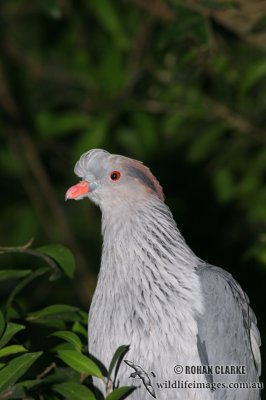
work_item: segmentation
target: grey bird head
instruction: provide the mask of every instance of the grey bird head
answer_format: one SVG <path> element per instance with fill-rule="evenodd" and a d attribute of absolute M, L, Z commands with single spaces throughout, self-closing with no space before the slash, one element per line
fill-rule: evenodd
<path fill-rule="evenodd" d="M 125 203 L 129 202 L 134 203 L 140 201 L 148 196 L 155 196 L 163 202 L 164 198 L 163 191 L 158 181 L 147 167 L 140 162 L 120 155 L 113 155 L 104 150 L 99 149 L 95 149 L 84 153 L 76 164 L 75 169 L 75 174 L 82 179 L 80 183 L 71 187 L 66 194 L 66 199 L 72 199 L 79 200 L 87 197 L 97 204 L 102 207 L 107 206 L 116 207 L 121 201 Z"/>

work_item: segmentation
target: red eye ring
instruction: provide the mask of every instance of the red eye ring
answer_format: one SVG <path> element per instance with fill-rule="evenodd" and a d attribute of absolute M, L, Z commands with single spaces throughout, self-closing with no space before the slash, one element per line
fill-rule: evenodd
<path fill-rule="evenodd" d="M 122 174 L 118 171 L 116 170 L 114 171 L 110 174 L 110 176 L 111 180 L 116 181 L 120 179 L 121 175 Z"/>

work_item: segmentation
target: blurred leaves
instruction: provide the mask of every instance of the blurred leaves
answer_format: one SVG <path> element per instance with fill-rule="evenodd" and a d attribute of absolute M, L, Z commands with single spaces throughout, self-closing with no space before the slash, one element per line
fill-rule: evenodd
<path fill-rule="evenodd" d="M 2 312 L 1 310 L 0 313 L 0 338 L 5 330 L 5 321 L 4 316 Z"/>
<path fill-rule="evenodd" d="M 246 74 L 243 78 L 241 88 L 242 95 L 245 95 L 248 90 L 249 90 L 257 84 L 264 78 L 265 80 L 266 76 L 266 61 L 265 59 L 260 62 L 257 62 L 254 66 L 249 68 Z"/>
<path fill-rule="evenodd" d="M 61 17 L 61 10 L 59 4 L 60 4 L 59 0 L 38 0 L 38 3 L 41 9 L 49 16 L 53 18 L 57 19 Z"/>
<path fill-rule="evenodd" d="M 108 132 L 110 121 L 110 117 L 102 115 L 101 119 L 96 118 L 90 121 L 90 123 L 87 128 L 80 136 L 78 140 L 76 141 L 75 148 L 73 152 L 73 162 L 78 158 L 83 151 L 84 148 L 101 148 L 105 141 Z"/>
<path fill-rule="evenodd" d="M 39 133 L 41 137 L 46 138 L 52 137 L 52 138 L 61 136 L 65 137 L 68 133 L 73 135 L 73 131 L 81 130 L 82 129 L 86 129 L 90 123 L 89 117 L 85 115 L 72 113 L 62 114 L 55 115 L 46 113 L 40 113 L 37 118 L 37 128 Z"/>
<path fill-rule="evenodd" d="M 97 270 L 97 261 L 84 244 L 80 250 L 75 238 L 82 239 L 84 232 L 77 209 L 51 200 L 53 214 L 47 208 L 47 199 L 62 199 L 62 195 L 73 176 L 71 171 L 75 162 L 81 154 L 91 148 L 103 147 L 115 153 L 122 153 L 156 166 L 161 179 L 165 179 L 165 170 L 172 168 L 170 161 L 175 160 L 175 168 L 182 169 L 181 175 L 185 177 L 189 168 L 193 168 L 198 179 L 205 180 L 219 206 L 225 204 L 240 209 L 246 221 L 258 237 L 263 228 L 254 225 L 259 218 L 264 219 L 264 196 L 262 186 L 263 165 L 251 172 L 265 146 L 266 75 L 265 71 L 265 53 L 261 47 L 250 44 L 249 29 L 231 41 L 230 32 L 230 10 L 242 14 L 238 2 L 223 1 L 181 2 L 171 0 L 167 5 L 157 2 L 155 7 L 149 2 L 138 1 L 127 4 L 108 0 L 79 3 L 75 5 L 55 0 L 46 2 L 39 0 L 30 6 L 25 4 L 24 13 L 15 1 L 6 2 L 3 7 L 3 19 L 8 26 L 1 56 L 5 66 L 0 77 L 4 93 L 10 93 L 8 102 L 2 101 L 1 129 L 8 132 L 8 153 L 4 149 L 0 152 L 6 184 L 12 183 L 11 201 L 2 217 L 2 228 L 0 234 L 10 242 L 16 242 L 30 231 L 37 236 L 37 241 L 46 239 L 58 241 L 58 237 L 80 255 L 77 272 L 81 282 L 86 270 L 86 260 L 90 260 Z M 20 147 L 11 137 L 22 127 L 11 126 L 7 121 L 14 120 L 14 104 L 25 123 L 23 128 L 31 137 L 42 166 L 50 182 L 42 188 L 47 197 L 40 194 L 40 178 L 37 183 L 30 180 L 31 175 L 36 173 L 37 164 L 28 165 L 27 156 L 32 152 L 25 143 Z M 263 32 L 263 14 L 257 21 L 251 20 L 253 37 Z M 73 272 L 71 261 L 62 261 L 66 255 L 62 253 L 61 267 L 66 266 L 64 271 L 69 277 Z M 94 229 L 87 215 L 86 229 L 90 238 L 94 237 Z M 228 17 L 227 25 L 223 25 L 217 13 L 222 9 L 224 18 Z M 60 259 L 55 260 L 57 268 L 51 279 L 57 278 L 60 270 Z M 20 192 L 17 196 L 15 180 L 19 173 Z M 76 291 L 84 297 L 86 287 Z M 99 229 L 94 241 L 99 244 Z M 13 149 L 19 147 L 18 156 Z M 11 223 L 16 229 L 8 229 Z"/>
<path fill-rule="evenodd" d="M 263 268 L 265 268 L 266 266 L 266 236 L 265 234 L 261 236 L 259 241 L 255 244 L 246 252 L 245 257 L 246 259 L 250 259 L 254 260 L 259 263 L 259 265 Z"/>
<path fill-rule="evenodd" d="M 259 17 L 255 24 L 252 27 L 250 31 L 251 33 L 255 34 L 260 33 L 266 30 L 266 15 L 262 15 L 264 16 Z"/>
<path fill-rule="evenodd" d="M 114 4 L 111 0 L 102 0 L 100 3 L 94 0 L 90 2 L 89 1 L 88 6 L 92 13 L 98 21 L 102 28 L 112 35 L 116 43 L 120 46 L 125 45 L 126 42 L 122 27 L 121 18 L 118 14 L 118 11 Z"/>

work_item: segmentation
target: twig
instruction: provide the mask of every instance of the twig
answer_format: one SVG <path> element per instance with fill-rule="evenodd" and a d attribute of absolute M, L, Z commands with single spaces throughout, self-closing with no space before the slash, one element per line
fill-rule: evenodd
<path fill-rule="evenodd" d="M 0 253 L 22 253 L 31 255 L 42 259 L 54 270 L 59 270 L 59 269 L 55 261 L 50 257 L 45 254 L 35 250 L 31 249 L 30 249 L 27 247 L 21 246 L 23 247 L 0 247 Z"/>
<path fill-rule="evenodd" d="M 250 135 L 255 138 L 261 141 L 265 142 L 266 138 L 265 136 L 265 132 L 259 128 L 253 125 L 250 121 L 245 118 L 240 114 L 230 109 L 224 104 L 217 101 L 209 98 L 210 99 L 206 99 L 206 103 L 210 106 L 211 111 L 217 116 L 221 118 L 227 122 L 230 126 L 236 129 L 243 134 Z"/>
<path fill-rule="evenodd" d="M 258 35 L 253 35 L 250 33 L 253 25 L 260 16 L 266 13 L 266 2 L 247 1 L 235 0 L 236 9 L 217 9 L 217 7 L 213 6 L 206 7 L 199 4 L 194 0 L 178 1 L 183 6 L 191 10 L 199 13 L 210 19 L 211 19 L 224 28 L 233 33 L 242 40 L 246 41 L 246 42 L 266 50 L 266 37 L 265 32 Z"/>
<path fill-rule="evenodd" d="M 28 249 L 32 244 L 34 240 L 32 237 L 30 240 L 23 245 L 21 246 L 15 246 L 17 247 L 11 246 L 0 246 L 0 252 L 3 251 L 7 251 L 16 249 L 16 251 L 19 249 Z"/>
<path fill-rule="evenodd" d="M 166 2 L 161 0 L 132 0 L 136 5 L 144 9 L 150 13 L 150 14 L 159 18 L 162 19 L 169 21 L 174 21 L 175 19 L 175 14 L 174 12 Z"/>
<path fill-rule="evenodd" d="M 110 377 L 109 379 L 106 386 L 106 394 L 109 395 L 113 390 L 113 383 Z"/>
<path fill-rule="evenodd" d="M 243 134 L 248 135 L 253 138 L 264 143 L 266 142 L 265 132 L 259 128 L 253 125 L 251 121 L 248 120 L 240 114 L 236 112 L 229 109 L 226 105 L 208 97 L 204 97 L 205 104 L 206 104 L 210 111 L 209 115 L 213 115 L 222 119 L 230 126 L 235 129 L 239 132 Z M 173 104 L 163 103 L 159 101 L 148 99 L 142 103 L 142 107 L 148 111 L 152 113 L 160 113 L 171 114 L 177 111 L 181 112 L 184 107 L 180 104 Z"/>
<path fill-rule="evenodd" d="M 56 369 L 57 366 L 55 362 L 52 362 L 48 367 L 43 370 L 45 371 L 43 371 L 35 377 L 39 380 L 40 379 L 41 379 L 49 373 L 52 369 Z"/>
<path fill-rule="evenodd" d="M 4 400 L 7 399 L 11 394 L 12 396 L 12 390 L 10 390 L 5 392 L 1 394 L 0 395 L 0 400 Z"/>

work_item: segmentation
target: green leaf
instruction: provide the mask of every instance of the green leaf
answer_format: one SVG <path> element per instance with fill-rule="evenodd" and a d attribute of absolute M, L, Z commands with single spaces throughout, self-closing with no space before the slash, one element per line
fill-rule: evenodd
<path fill-rule="evenodd" d="M 129 127 L 122 127 L 117 131 L 116 135 L 118 142 L 122 144 L 127 150 L 128 152 L 132 152 L 135 154 L 142 154 L 143 157 L 143 145 L 139 140 L 138 136 L 136 134 L 136 130 Z"/>
<path fill-rule="evenodd" d="M 69 366 L 60 367 L 57 365 L 53 372 L 53 373 L 48 376 L 45 377 L 45 383 L 53 385 L 56 384 L 66 382 L 71 382 L 80 383 L 81 375 L 80 373 L 68 367 Z"/>
<path fill-rule="evenodd" d="M 5 357 L 9 355 L 19 353 L 28 351 L 24 346 L 20 345 L 9 345 L 11 346 L 4 347 L 4 348 L 0 350 L 0 358 Z"/>
<path fill-rule="evenodd" d="M 79 351 L 73 347 L 73 345 L 68 342 L 64 342 L 59 344 L 58 345 L 53 347 L 51 350 L 51 351 L 55 353 L 59 353 L 59 351 L 64 350 L 75 350 Z"/>
<path fill-rule="evenodd" d="M 132 115 L 133 122 L 136 127 L 135 134 L 140 146 L 141 153 L 138 153 L 143 157 L 147 157 L 148 154 L 156 150 L 159 145 L 157 127 L 154 120 L 150 114 L 141 112 L 137 112 Z"/>
<path fill-rule="evenodd" d="M 11 360 L 7 365 L 7 366 L 0 370 L 0 392 L 6 390 L 10 386 L 14 384 L 20 377 L 24 375 L 34 362 L 41 356 L 42 352 L 38 352 L 34 353 L 30 353 L 22 355 Z"/>
<path fill-rule="evenodd" d="M 188 150 L 188 160 L 191 162 L 199 162 L 207 159 L 220 147 L 221 143 L 221 138 L 226 128 L 224 124 L 215 124 L 215 125 L 205 129 L 207 131 L 195 136 L 194 140 L 190 144 Z"/>
<path fill-rule="evenodd" d="M 60 331 L 52 333 L 52 336 L 55 336 L 64 340 L 73 345 L 73 346 L 77 351 L 81 351 L 82 347 L 82 345 L 81 341 L 77 335 L 75 333 L 67 331 Z"/>
<path fill-rule="evenodd" d="M 245 76 L 242 77 L 242 82 L 241 93 L 244 94 L 262 79 L 266 77 L 266 62 L 263 58 L 263 60 L 264 61 L 255 63 L 247 72 Z"/>
<path fill-rule="evenodd" d="M 130 346 L 128 345 L 121 345 L 116 351 L 111 361 L 108 371 L 107 381 L 109 381 L 110 378 L 112 373 L 113 369 L 120 358 L 121 359 L 129 350 Z"/>
<path fill-rule="evenodd" d="M 118 44 L 124 46 L 126 42 L 124 34 L 122 29 L 121 20 L 117 12 L 116 3 L 109 0 L 102 0 L 100 1 L 94 0 L 87 3 L 93 13 L 99 22 L 105 30 L 113 35 L 117 41 Z"/>
<path fill-rule="evenodd" d="M 81 319 L 80 319 L 82 323 L 87 325 L 88 321 L 88 313 L 82 310 L 80 310 L 79 313 Z"/>
<path fill-rule="evenodd" d="M 56 330 L 63 330 L 67 328 L 66 320 L 71 320 L 71 318 L 65 318 L 64 317 L 65 321 L 61 318 L 62 319 L 56 319 L 56 317 L 50 318 L 36 319 L 32 319 L 29 317 L 30 318 L 26 318 L 35 324 L 42 325 L 43 325 L 47 327 L 52 328 Z M 67 313 L 66 315 L 68 315 Z M 59 318 L 58 316 L 57 318 Z"/>
<path fill-rule="evenodd" d="M 221 202 L 225 203 L 232 199 L 235 193 L 235 183 L 231 174 L 228 170 L 222 169 L 216 172 L 215 178 L 213 184 L 214 182 L 215 191 L 218 198 Z"/>
<path fill-rule="evenodd" d="M 95 118 L 91 123 L 89 129 L 86 129 L 79 137 L 76 142 L 75 147 L 73 153 L 73 158 L 76 159 L 82 154 L 85 148 L 99 148 L 103 145 L 105 140 L 107 136 L 108 130 L 110 123 L 110 117 L 102 114 L 100 118 Z"/>
<path fill-rule="evenodd" d="M 37 118 L 37 125 L 40 136 L 45 137 L 54 137 L 65 136 L 74 132 L 78 130 L 82 130 L 87 129 L 90 124 L 90 119 L 87 115 L 75 113 L 60 114 L 56 114 L 40 113 Z"/>
<path fill-rule="evenodd" d="M 87 331 L 80 322 L 76 321 L 75 321 L 72 328 L 72 331 L 80 334 L 86 339 L 87 342 L 88 339 L 88 335 Z"/>
<path fill-rule="evenodd" d="M 4 316 L 1 310 L 0 312 L 0 337 L 1 337 L 5 329 L 5 321 Z"/>
<path fill-rule="evenodd" d="M 47 317 L 52 318 L 64 319 L 68 320 L 69 313 L 73 319 L 73 313 L 75 313 L 79 312 L 79 308 L 73 306 L 61 304 L 55 304 L 57 305 L 52 305 L 40 310 L 30 314 L 27 319 L 29 320 L 42 319 Z"/>
<path fill-rule="evenodd" d="M 27 276 L 28 275 L 33 271 L 30 270 L 0 270 L 0 281 L 3 280 L 12 279 L 16 279 Z"/>
<path fill-rule="evenodd" d="M 254 259 L 264 266 L 266 266 L 266 244 L 262 242 L 261 243 L 257 243 L 246 252 L 244 256 L 244 260 Z"/>
<path fill-rule="evenodd" d="M 65 398 L 71 400 L 96 400 L 96 399 L 92 392 L 88 388 L 83 385 L 77 383 L 71 382 L 66 382 L 64 383 L 58 384 L 53 386 L 54 391 L 58 392 L 60 394 Z"/>
<path fill-rule="evenodd" d="M 106 400 L 118 400 L 124 398 L 122 399 L 126 398 L 123 396 L 131 394 L 136 388 L 131 386 L 132 387 L 121 387 L 116 389 L 106 397 Z"/>
<path fill-rule="evenodd" d="M 125 67 L 124 60 L 122 53 L 117 49 L 111 47 L 106 49 L 102 56 L 102 61 L 98 69 L 97 73 L 98 79 L 101 85 L 101 89 L 106 96 L 111 96 L 118 95 L 123 87 L 125 86 L 127 77 L 126 73 L 127 71 Z M 109 73 L 112 71 L 112 74 Z"/>
<path fill-rule="evenodd" d="M 74 274 L 75 266 L 75 260 L 70 250 L 67 248 L 61 245 L 57 244 L 52 244 L 54 245 L 49 245 L 40 247 L 36 249 L 39 252 L 47 255 L 57 262 L 58 264 L 66 275 L 70 278 L 72 278 Z"/>
<path fill-rule="evenodd" d="M 25 326 L 18 324 L 10 322 L 8 322 L 4 333 L 0 340 L 0 348 L 6 345 L 12 338 L 16 333 L 26 328 L 25 327 Z"/>
<path fill-rule="evenodd" d="M 59 6 L 59 1 L 57 0 L 38 0 L 39 5 L 42 10 L 50 17 L 54 19 L 60 19 L 62 15 L 62 12 Z"/>
<path fill-rule="evenodd" d="M 27 398 L 28 390 L 42 383 L 43 381 L 39 379 L 31 379 L 33 380 L 28 380 L 17 383 L 8 390 L 8 393 L 10 393 L 10 397 L 9 395 L 8 399 L 23 399 Z"/>
<path fill-rule="evenodd" d="M 63 360 L 65 363 L 78 372 L 102 378 L 102 374 L 98 366 L 90 359 L 84 355 L 76 351 L 72 350 L 62 350 L 58 352 L 58 354 L 59 358 Z"/>

